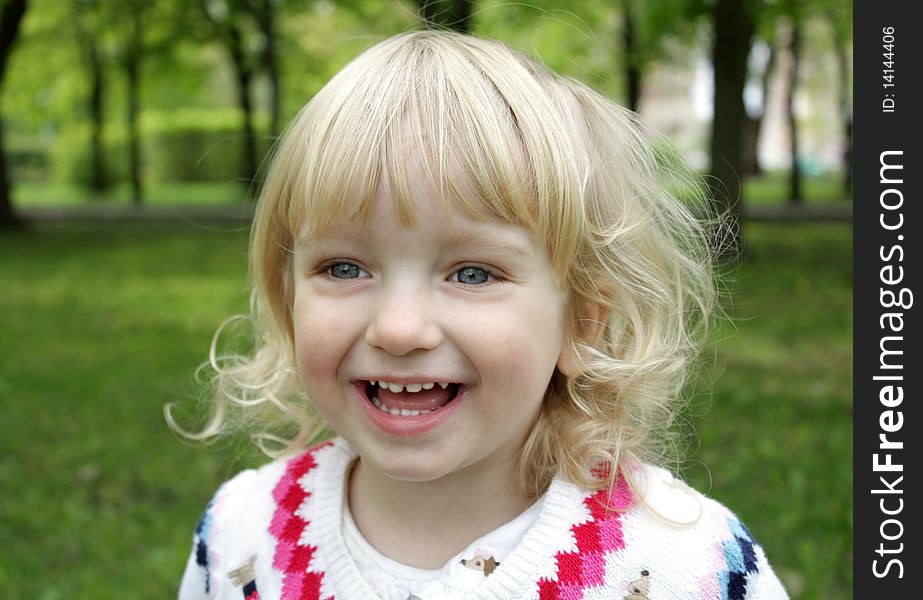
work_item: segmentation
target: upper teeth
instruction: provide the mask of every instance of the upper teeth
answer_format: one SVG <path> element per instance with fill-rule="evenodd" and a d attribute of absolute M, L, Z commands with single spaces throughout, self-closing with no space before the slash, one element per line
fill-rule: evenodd
<path fill-rule="evenodd" d="M 437 384 L 443 389 L 448 388 L 449 382 L 429 382 L 423 383 L 401 384 L 384 381 L 377 381 L 372 380 L 371 383 L 376 384 L 382 389 L 386 388 L 393 393 L 398 393 L 404 391 L 414 393 L 423 390 L 428 390 L 433 389 Z"/>

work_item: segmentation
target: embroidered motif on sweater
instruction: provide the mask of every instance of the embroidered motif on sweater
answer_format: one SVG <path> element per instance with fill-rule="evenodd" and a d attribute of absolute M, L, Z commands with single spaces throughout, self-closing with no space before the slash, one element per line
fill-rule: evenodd
<path fill-rule="evenodd" d="M 624 596 L 624 600 L 649 600 L 647 595 L 649 590 L 649 571 L 642 569 L 640 578 L 629 583 L 628 586 L 628 595 Z"/>
<path fill-rule="evenodd" d="M 489 576 L 500 564 L 488 551 L 481 548 L 477 548 L 472 558 L 460 560 L 462 565 L 470 569 L 482 572 L 485 576 Z"/>
<path fill-rule="evenodd" d="M 584 596 L 582 591 L 605 584 L 605 562 L 607 556 L 625 547 L 621 521 L 623 512 L 632 504 L 632 494 L 624 478 L 620 477 L 611 493 L 601 490 L 587 497 L 584 502 L 592 517 L 589 521 L 573 525 L 571 530 L 576 541 L 577 552 L 559 552 L 555 557 L 557 577 L 541 579 L 538 583 L 540 600 L 578 600 Z"/>
<path fill-rule="evenodd" d="M 276 546 L 273 559 L 273 567 L 283 574 L 282 598 L 286 600 L 304 600 L 320 598 L 321 583 L 324 576 L 323 572 L 310 571 L 311 561 L 317 549 L 314 545 L 302 544 L 300 538 L 308 522 L 296 513 L 310 493 L 304 489 L 300 482 L 301 478 L 317 466 L 314 454 L 318 450 L 331 444 L 328 442 L 289 460 L 286 465 L 285 471 L 272 492 L 276 507 L 269 531 L 276 540 Z"/>
<path fill-rule="evenodd" d="M 242 566 L 229 572 L 228 575 L 229 579 L 237 585 L 242 587 L 243 596 L 244 600 L 259 600 L 259 594 L 256 585 L 254 567 L 257 557 L 254 555 Z"/>

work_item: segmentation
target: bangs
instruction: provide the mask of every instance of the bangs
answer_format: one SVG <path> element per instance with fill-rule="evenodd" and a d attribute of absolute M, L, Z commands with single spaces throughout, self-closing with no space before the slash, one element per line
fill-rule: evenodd
<path fill-rule="evenodd" d="M 405 225 L 415 224 L 414 202 L 436 200 L 447 210 L 457 206 L 476 219 L 496 219 L 528 227 L 544 239 L 549 249 L 561 250 L 560 241 L 575 237 L 572 230 L 581 202 L 583 176 L 574 161 L 573 123 L 567 123 L 560 105 L 538 80 L 548 76 L 500 44 L 458 36 L 432 36 L 424 32 L 405 35 L 383 42 L 357 58 L 316 95 L 295 121 L 281 149 L 272 173 L 287 182 L 285 193 L 276 196 L 276 215 L 286 222 L 290 236 L 322 230 L 338 218 L 367 219 L 375 195 L 387 192 L 396 218 Z"/>

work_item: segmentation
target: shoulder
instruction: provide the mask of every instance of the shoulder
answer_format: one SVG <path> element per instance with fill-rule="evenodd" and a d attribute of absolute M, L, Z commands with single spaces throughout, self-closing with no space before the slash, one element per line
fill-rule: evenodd
<path fill-rule="evenodd" d="M 645 465 L 635 473 L 632 503 L 624 517 L 625 546 L 636 549 L 639 559 L 651 563 L 650 569 L 639 564 L 638 578 L 646 570 L 652 591 L 663 585 L 671 590 L 665 597 L 688 597 L 743 599 L 775 599 L 788 597 L 769 563 L 763 548 L 743 522 L 725 505 L 695 490 L 663 468 Z"/>
<path fill-rule="evenodd" d="M 584 512 L 571 526 L 572 546 L 564 555 L 580 554 L 581 558 L 568 561 L 583 566 L 592 558 L 604 569 L 604 583 L 590 590 L 585 588 L 584 598 L 629 598 L 633 600 L 682 599 L 773 600 L 789 598 L 772 569 L 762 548 L 753 535 L 735 514 L 721 503 L 696 491 L 664 469 L 645 465 L 632 472 L 631 487 L 623 476 L 612 490 L 584 493 Z M 566 556 L 556 557 L 557 573 L 549 579 L 557 580 L 557 587 L 576 575 L 565 575 Z M 580 579 L 584 578 L 584 567 L 580 567 Z"/>
<path fill-rule="evenodd" d="M 296 455 L 282 457 L 258 468 L 243 471 L 221 485 L 208 504 L 199 522 L 197 530 L 224 523 L 233 524 L 235 529 L 244 528 L 256 521 L 261 521 L 260 516 L 267 510 L 272 511 L 279 505 L 291 506 L 296 500 L 295 496 L 305 496 L 313 487 L 326 484 L 315 476 L 332 461 L 349 457 L 352 452 L 337 440 L 331 440 L 312 447 Z"/>
<path fill-rule="evenodd" d="M 199 598 L 200 594 L 183 594 L 184 590 L 203 591 L 213 597 L 222 597 L 220 590 L 229 585 L 239 587 L 258 577 L 260 571 L 272 572 L 274 550 L 282 539 L 295 530 L 291 523 L 306 497 L 319 486 L 336 486 L 342 482 L 318 480 L 317 475 L 325 469 L 319 467 L 347 454 L 349 450 L 332 442 L 326 442 L 296 455 L 277 459 L 259 468 L 242 471 L 221 485 L 207 505 L 195 527 L 192 551 L 181 586 L 180 598 Z"/>

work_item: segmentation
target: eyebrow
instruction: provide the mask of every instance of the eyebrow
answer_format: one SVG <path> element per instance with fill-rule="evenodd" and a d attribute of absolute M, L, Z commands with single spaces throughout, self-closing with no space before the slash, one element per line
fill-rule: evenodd
<path fill-rule="evenodd" d="M 300 252 L 310 251 L 313 247 L 325 242 L 338 241 L 347 242 L 363 238 L 358 226 L 352 225 L 342 225 L 337 227 L 321 231 L 314 231 L 307 233 L 303 233 L 297 236 L 294 241 L 294 252 Z"/>
<path fill-rule="evenodd" d="M 534 256 L 534 252 L 531 246 L 527 246 L 517 241 L 511 243 L 507 241 L 498 240 L 495 236 L 478 233 L 473 235 L 465 232 L 459 232 L 449 236 L 446 240 L 446 245 L 451 247 L 464 246 L 473 246 L 480 250 L 490 253 L 522 259 L 530 259 Z"/>
<path fill-rule="evenodd" d="M 462 227 L 457 227 L 448 235 L 444 239 L 444 245 L 451 248 L 466 247 L 472 247 L 493 254 L 510 257 L 516 259 L 530 259 L 534 257 L 534 250 L 532 246 L 520 241 L 500 240 L 498 236 L 488 232 L 484 232 L 482 227 L 475 225 Z M 295 252 L 310 252 L 314 247 L 327 242 L 349 242 L 365 239 L 360 227 L 348 225 L 338 227 L 332 230 L 301 236 L 295 241 L 294 248 Z"/>

